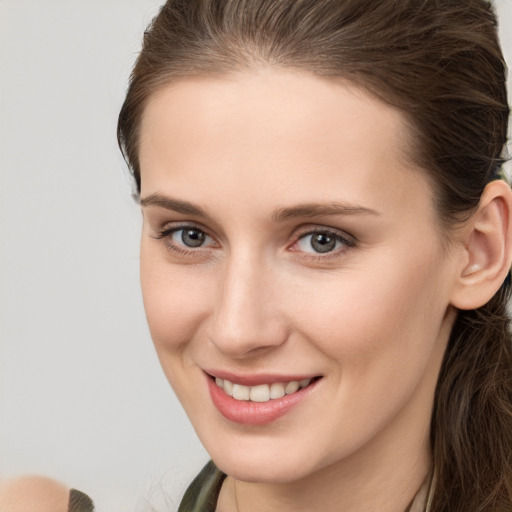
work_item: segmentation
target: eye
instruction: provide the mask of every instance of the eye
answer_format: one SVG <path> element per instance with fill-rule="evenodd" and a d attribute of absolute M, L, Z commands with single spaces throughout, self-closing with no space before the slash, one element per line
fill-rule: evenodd
<path fill-rule="evenodd" d="M 354 246 L 354 241 L 344 237 L 337 233 L 325 230 L 321 231 L 310 232 L 300 236 L 295 245 L 296 250 L 307 253 L 324 254 L 334 252 L 345 248 Z"/>
<path fill-rule="evenodd" d="M 195 226 L 174 226 L 161 231 L 154 237 L 163 241 L 168 249 L 184 254 L 189 254 L 198 250 L 217 246 L 216 241 L 202 229 Z"/>
<path fill-rule="evenodd" d="M 195 248 L 203 246 L 206 242 L 210 241 L 213 242 L 213 240 L 203 231 L 197 228 L 191 227 L 187 227 L 175 230 L 171 233 L 171 241 L 176 244 L 183 245 L 190 248 Z"/>

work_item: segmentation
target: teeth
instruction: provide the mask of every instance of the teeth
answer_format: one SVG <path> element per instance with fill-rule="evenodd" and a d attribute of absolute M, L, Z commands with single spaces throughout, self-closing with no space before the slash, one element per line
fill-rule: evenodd
<path fill-rule="evenodd" d="M 300 385 L 298 381 L 290 381 L 285 387 L 285 392 L 287 395 L 295 392 L 299 389 Z"/>
<path fill-rule="evenodd" d="M 311 380 L 312 379 L 302 379 L 299 383 L 301 389 L 306 387 L 310 384 Z"/>
<path fill-rule="evenodd" d="M 233 396 L 233 389 L 234 387 L 233 383 L 227 380 L 224 380 L 223 386 L 225 393 L 229 395 L 229 396 Z"/>
<path fill-rule="evenodd" d="M 250 388 L 250 400 L 257 402 L 267 402 L 270 398 L 270 390 L 268 385 L 265 384 L 263 385 L 254 386 Z"/>
<path fill-rule="evenodd" d="M 254 386 L 247 386 L 236 384 L 224 379 L 215 378 L 216 385 L 223 389 L 226 394 L 238 400 L 245 401 L 262 402 L 266 402 L 272 399 L 278 399 L 295 392 L 306 387 L 311 383 L 311 379 L 303 379 L 299 381 L 292 381 L 285 383 L 279 383 L 265 384 Z"/>
<path fill-rule="evenodd" d="M 250 387 L 237 384 L 233 385 L 232 393 L 232 397 L 238 400 L 242 400 L 247 401 L 250 399 Z"/>
<path fill-rule="evenodd" d="M 277 399 L 283 397 L 285 394 L 285 388 L 284 384 L 280 383 L 273 383 L 270 387 L 270 398 L 273 399 Z"/>

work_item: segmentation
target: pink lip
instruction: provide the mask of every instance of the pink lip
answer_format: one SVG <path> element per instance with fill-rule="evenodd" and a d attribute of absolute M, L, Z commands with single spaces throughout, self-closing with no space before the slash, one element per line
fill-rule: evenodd
<path fill-rule="evenodd" d="M 257 402 L 236 400 L 225 393 L 223 389 L 219 387 L 211 377 L 206 376 L 207 383 L 212 401 L 221 414 L 227 419 L 236 423 L 247 425 L 263 425 L 276 420 L 284 415 L 303 401 L 316 386 L 319 381 L 313 381 L 309 386 L 289 395 L 286 395 L 279 399 L 273 399 L 266 402 Z M 281 382 L 287 382 L 290 380 L 301 380 L 299 379 L 290 379 L 287 376 L 286 379 L 276 380 L 259 380 L 254 386 L 262 383 Z M 242 384 L 241 379 L 235 379 L 235 382 Z M 254 383 L 254 378 L 248 378 L 247 379 Z"/>

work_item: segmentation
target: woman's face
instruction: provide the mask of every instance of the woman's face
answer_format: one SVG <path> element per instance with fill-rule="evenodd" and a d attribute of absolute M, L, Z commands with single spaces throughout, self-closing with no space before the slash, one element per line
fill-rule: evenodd
<path fill-rule="evenodd" d="M 147 320 L 162 367 L 206 449 L 222 470 L 247 481 L 293 481 L 327 467 L 411 449 L 419 444 L 425 449 L 435 384 L 454 315 L 450 302 L 457 266 L 456 254 L 442 245 L 434 214 L 432 191 L 422 171 L 409 164 L 405 156 L 408 128 L 401 114 L 350 83 L 330 81 L 305 74 L 267 69 L 233 76 L 182 81 L 160 91 L 148 104 L 141 127 L 140 156 L 142 175 L 141 201 L 144 221 L 141 246 L 141 280 Z"/>

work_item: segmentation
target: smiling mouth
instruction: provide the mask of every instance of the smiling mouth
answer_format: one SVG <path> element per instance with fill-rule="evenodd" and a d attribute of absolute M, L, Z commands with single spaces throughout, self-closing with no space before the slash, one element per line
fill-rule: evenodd
<path fill-rule="evenodd" d="M 234 383 L 226 379 L 210 376 L 217 386 L 222 389 L 227 396 L 239 401 L 244 401 L 257 402 L 261 403 L 279 399 L 287 395 L 291 395 L 301 390 L 306 388 L 322 377 L 307 378 L 299 380 L 294 380 L 286 382 L 277 382 L 266 384 L 261 384 L 253 386 L 248 386 Z"/>

